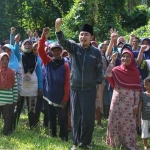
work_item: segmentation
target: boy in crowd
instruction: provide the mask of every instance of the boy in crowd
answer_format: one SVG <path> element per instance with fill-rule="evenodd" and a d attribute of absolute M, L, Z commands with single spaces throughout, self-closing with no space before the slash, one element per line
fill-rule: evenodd
<path fill-rule="evenodd" d="M 148 150 L 147 144 L 147 140 L 150 135 L 149 128 L 150 130 L 150 77 L 147 77 L 144 81 L 144 87 L 146 90 L 146 91 L 142 93 L 141 100 L 139 104 L 138 119 L 139 125 L 141 125 L 142 133 L 141 138 L 142 136 L 144 146 L 144 150 Z"/>

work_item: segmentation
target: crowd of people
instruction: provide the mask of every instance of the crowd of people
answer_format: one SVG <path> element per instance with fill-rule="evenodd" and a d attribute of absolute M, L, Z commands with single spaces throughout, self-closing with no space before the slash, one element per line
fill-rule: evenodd
<path fill-rule="evenodd" d="M 150 67 L 150 39 L 146 38 L 140 39 L 131 33 L 129 42 L 122 36 L 118 37 L 118 33 L 115 28 L 110 30 L 110 41 L 106 40 L 99 45 L 95 40 L 93 32 L 93 27 L 87 24 L 82 25 L 79 35 L 79 43 L 66 39 L 61 29 L 62 19 L 58 18 L 55 23 L 56 35 L 57 41 L 48 40 L 50 33 L 49 27 L 44 28 L 40 37 L 35 29 L 34 35 L 31 30 L 27 30 L 28 38 L 21 42 L 20 39 L 20 34 L 15 35 L 15 27 L 12 27 L 10 33 L 10 40 L 1 43 L 0 56 L 0 110 L 4 123 L 3 134 L 7 136 L 12 134 L 15 130 L 18 124 L 21 113 L 25 104 L 28 106 L 28 115 L 29 129 L 31 130 L 37 126 L 40 121 L 40 113 L 44 112 L 44 120 L 43 127 L 50 127 L 50 136 L 57 137 L 57 124 L 60 129 L 59 136 L 62 141 L 68 142 L 68 132 L 71 131 L 73 144 L 71 150 L 76 150 L 77 146 L 82 149 L 92 149 L 92 136 L 96 122 L 99 128 L 103 128 L 102 118 L 108 119 L 106 140 L 106 144 L 112 147 L 124 147 L 131 150 L 137 150 L 137 128 L 141 125 L 141 138 L 143 139 L 144 149 L 148 150 L 147 141 L 149 136 L 150 104 L 150 79 L 149 75 Z"/>

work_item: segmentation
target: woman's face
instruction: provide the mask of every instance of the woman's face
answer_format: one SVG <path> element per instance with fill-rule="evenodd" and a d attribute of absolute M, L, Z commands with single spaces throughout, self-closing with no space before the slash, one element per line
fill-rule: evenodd
<path fill-rule="evenodd" d="M 121 60 L 122 64 L 126 66 L 130 64 L 131 62 L 131 58 L 130 54 L 126 53 L 125 53 L 121 56 Z"/>
<path fill-rule="evenodd" d="M 64 57 L 68 56 L 68 53 L 66 52 L 65 51 L 62 55 L 62 57 Z"/>
<path fill-rule="evenodd" d="M 123 46 L 123 44 L 121 42 L 118 46 L 118 48 L 122 48 Z"/>
<path fill-rule="evenodd" d="M 11 50 L 9 48 L 5 47 L 3 47 L 4 52 L 6 52 L 10 57 L 11 55 Z"/>
<path fill-rule="evenodd" d="M 24 43 L 25 50 L 26 49 L 30 49 L 28 50 L 32 49 L 32 44 L 31 43 L 27 41 L 27 42 Z"/>
<path fill-rule="evenodd" d="M 7 67 L 9 62 L 9 59 L 7 55 L 4 55 L 1 59 L 1 63 L 2 67 Z"/>
<path fill-rule="evenodd" d="M 95 47 L 97 47 L 97 44 L 93 42 L 92 45 Z"/>
<path fill-rule="evenodd" d="M 100 47 L 100 51 L 103 52 L 105 52 L 105 45 L 104 45 Z"/>
<path fill-rule="evenodd" d="M 142 45 L 149 45 L 148 41 L 146 40 L 145 39 L 142 43 Z"/>

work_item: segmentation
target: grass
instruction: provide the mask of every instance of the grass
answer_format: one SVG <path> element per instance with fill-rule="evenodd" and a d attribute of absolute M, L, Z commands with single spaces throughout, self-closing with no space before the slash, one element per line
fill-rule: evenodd
<path fill-rule="evenodd" d="M 21 115 L 21 117 L 19 123 L 15 132 L 10 136 L 3 136 L 1 131 L 0 133 L 0 150 L 70 150 L 70 149 L 72 146 L 71 133 L 69 133 L 69 141 L 67 142 L 63 142 L 59 139 L 61 138 L 53 138 L 49 136 L 49 129 L 46 129 L 42 127 L 39 125 L 34 129 L 32 130 L 28 130 L 28 126 L 24 124 L 27 120 L 27 115 Z M 95 127 L 94 131 L 93 136 L 94 147 L 93 150 L 126 150 L 122 148 L 112 148 L 106 145 L 105 142 L 107 126 L 107 120 L 103 120 L 102 122 L 105 128 L 101 129 L 96 126 Z M 143 145 L 140 137 L 138 137 L 138 142 L 139 150 L 142 150 Z M 3 121 L 1 118 L 0 123 L 0 130 L 2 130 L 3 126 Z M 43 117 L 43 114 L 41 114 L 41 121 Z"/>

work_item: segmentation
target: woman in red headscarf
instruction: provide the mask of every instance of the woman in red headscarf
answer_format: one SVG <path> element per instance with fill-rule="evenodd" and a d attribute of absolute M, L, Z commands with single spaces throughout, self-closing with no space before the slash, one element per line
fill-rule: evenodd
<path fill-rule="evenodd" d="M 140 77 L 139 72 L 136 66 L 133 53 L 125 47 L 121 55 L 121 65 L 116 67 L 114 65 L 117 58 L 118 54 L 117 52 L 113 54 L 111 63 L 110 64 L 107 70 L 106 75 L 112 87 L 114 88 L 113 93 L 110 109 L 107 131 L 106 143 L 111 146 L 121 146 L 131 150 L 137 150 L 137 146 L 136 125 L 136 112 L 138 108 L 139 99 L 140 97 L 140 93 L 142 89 L 140 85 Z"/>
<path fill-rule="evenodd" d="M 4 126 L 3 133 L 5 135 L 10 135 L 13 131 L 13 119 L 14 107 L 14 103 L 15 105 L 18 99 L 18 93 L 17 80 L 15 76 L 15 71 L 12 69 L 8 68 L 9 58 L 8 54 L 6 53 L 1 53 L 0 56 L 0 107 L 3 113 L 4 122 Z"/>

